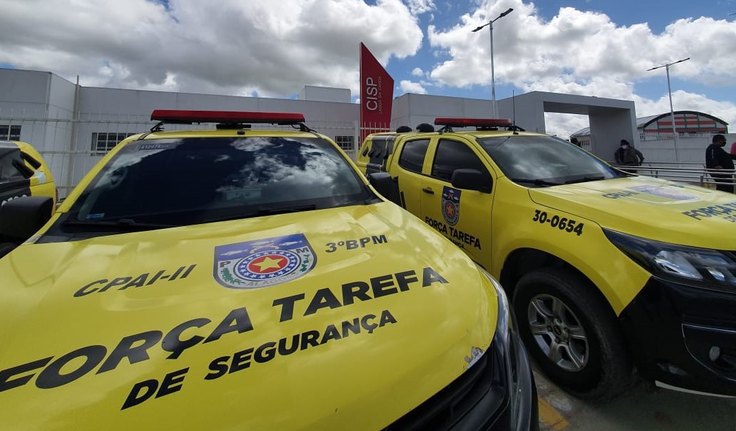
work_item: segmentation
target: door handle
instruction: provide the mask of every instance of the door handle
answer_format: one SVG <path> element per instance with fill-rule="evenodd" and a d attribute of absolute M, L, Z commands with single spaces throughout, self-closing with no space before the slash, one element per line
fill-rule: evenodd
<path fill-rule="evenodd" d="M 433 189 L 429 187 L 426 187 L 421 190 L 424 192 L 430 194 L 434 194 L 434 193 Z"/>

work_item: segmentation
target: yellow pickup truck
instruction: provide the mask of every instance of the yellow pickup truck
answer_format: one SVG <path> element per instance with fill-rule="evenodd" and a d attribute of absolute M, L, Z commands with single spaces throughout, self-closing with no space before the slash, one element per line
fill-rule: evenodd
<path fill-rule="evenodd" d="M 506 297 L 498 282 L 442 236 L 378 194 L 331 139 L 308 128 L 301 113 L 156 110 L 151 119 L 159 122 L 151 131 L 129 137 L 116 146 L 88 173 L 49 219 L 47 198 L 16 198 L 0 208 L 0 234 L 7 229 L 28 239 L 0 259 L 0 415 L 3 429 L 14 430 L 332 430 L 538 430 L 536 394 L 529 361 L 514 328 Z M 166 131 L 167 124 L 213 123 L 217 126 Z"/>
<path fill-rule="evenodd" d="M 633 366 L 645 377 L 663 387 L 730 396 L 736 395 L 736 199 L 735 195 L 620 171 L 570 142 L 542 134 L 525 132 L 504 119 L 436 118 L 438 130 L 368 135 L 356 162 L 376 188 L 456 244 L 476 262 L 500 280 L 511 299 L 521 334 L 530 354 L 551 379 L 572 393 L 584 397 L 610 397 L 620 392 L 631 380 Z"/>

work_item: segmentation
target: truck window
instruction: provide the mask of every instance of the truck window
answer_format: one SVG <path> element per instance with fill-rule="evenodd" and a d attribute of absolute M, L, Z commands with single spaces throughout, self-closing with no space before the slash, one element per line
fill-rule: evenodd
<path fill-rule="evenodd" d="M 453 172 L 457 169 L 475 169 L 487 174 L 487 170 L 481 161 L 468 146 L 461 142 L 443 139 L 439 142 L 432 167 L 431 176 L 448 182 L 451 180 Z"/>
<path fill-rule="evenodd" d="M 403 147 L 399 161 L 399 165 L 405 169 L 414 172 L 421 173 L 423 163 L 429 144 L 429 139 L 421 139 L 417 140 L 407 141 Z"/>
<path fill-rule="evenodd" d="M 0 182 L 9 182 L 23 180 L 27 177 L 16 167 L 24 163 L 19 149 L 0 148 Z"/>
<path fill-rule="evenodd" d="M 504 173 L 514 181 L 525 181 L 540 180 L 557 183 L 575 182 L 584 179 L 605 179 L 620 176 L 617 171 L 587 152 L 569 143 L 553 137 L 545 136 L 521 136 L 507 137 L 495 137 L 479 138 L 478 142 Z"/>

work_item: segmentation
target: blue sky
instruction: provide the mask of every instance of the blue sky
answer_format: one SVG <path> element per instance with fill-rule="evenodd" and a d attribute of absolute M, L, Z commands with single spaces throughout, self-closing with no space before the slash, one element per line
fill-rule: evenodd
<path fill-rule="evenodd" d="M 646 2 L 627 0 L 456 0 L 218 0 L 217 4 L 195 0 L 127 0 L 123 3 L 97 0 L 0 0 L 0 66 L 53 72 L 73 82 L 79 76 L 81 85 L 88 86 L 293 98 L 306 85 L 320 85 L 350 89 L 357 100 L 359 44 L 365 43 L 396 81 L 395 96 L 409 92 L 491 99 L 489 28 L 474 34 L 470 31 L 512 6 L 515 11 L 494 23 L 494 67 L 497 100 L 536 90 L 633 100 L 639 117 L 669 111 L 665 70 L 646 72 L 648 68 L 691 56 L 690 60 L 670 68 L 674 109 L 705 111 L 736 125 L 736 0 Z M 548 113 L 546 131 L 563 136 L 588 125 L 585 117 Z"/>

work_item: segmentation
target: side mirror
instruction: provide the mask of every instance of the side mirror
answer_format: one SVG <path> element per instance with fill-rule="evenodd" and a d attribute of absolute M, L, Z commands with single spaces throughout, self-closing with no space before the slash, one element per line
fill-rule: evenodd
<path fill-rule="evenodd" d="M 0 207 L 0 239 L 6 240 L 19 243 L 24 241 L 32 236 L 50 219 L 53 212 L 53 199 L 49 197 L 33 196 L 25 196 L 8 201 Z"/>
<path fill-rule="evenodd" d="M 487 175 L 476 169 L 455 169 L 451 178 L 451 184 L 458 189 L 466 189 L 479 191 L 485 193 L 490 193 L 492 190 L 492 179 Z"/>
<path fill-rule="evenodd" d="M 12 164 L 23 176 L 23 177 L 27 179 L 32 177 L 34 173 L 34 170 L 30 168 L 21 161 L 17 160 L 12 160 Z"/>
<path fill-rule="evenodd" d="M 401 204 L 401 200 L 397 184 L 391 176 L 386 172 L 375 172 L 367 175 L 370 184 L 384 197 L 400 206 Z"/>

